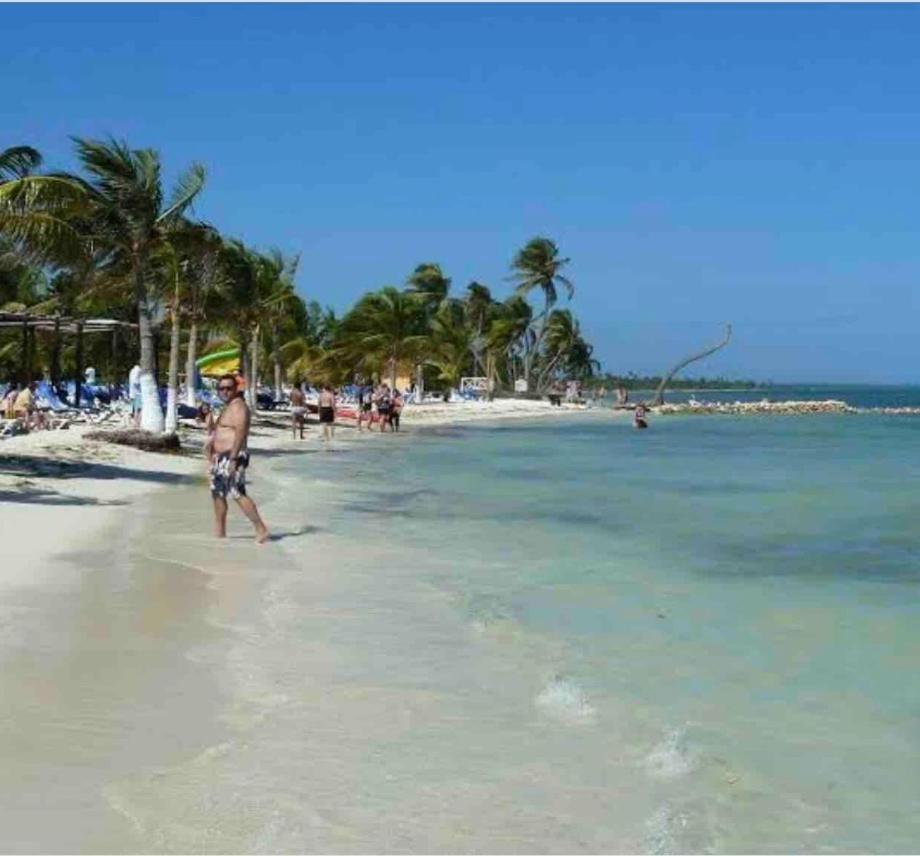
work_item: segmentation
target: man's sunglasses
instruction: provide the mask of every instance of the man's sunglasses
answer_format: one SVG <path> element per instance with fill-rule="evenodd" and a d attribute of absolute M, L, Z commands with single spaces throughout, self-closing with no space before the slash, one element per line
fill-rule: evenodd
<path fill-rule="evenodd" d="M 236 386 L 226 385 L 219 385 L 217 389 L 220 392 L 232 392 L 236 390 Z"/>

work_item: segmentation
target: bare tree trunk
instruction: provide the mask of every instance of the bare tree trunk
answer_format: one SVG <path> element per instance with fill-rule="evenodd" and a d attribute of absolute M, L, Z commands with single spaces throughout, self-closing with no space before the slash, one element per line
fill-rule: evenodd
<path fill-rule="evenodd" d="M 651 404 L 656 406 L 664 403 L 664 393 L 667 385 L 677 373 L 687 366 L 712 354 L 724 347 L 729 343 L 731 337 L 732 329 L 731 324 L 726 324 L 726 329 L 724 337 L 719 343 L 700 352 L 694 354 L 684 359 L 678 363 L 662 378 Z"/>
<path fill-rule="evenodd" d="M 170 349 L 167 386 L 167 399 L 165 423 L 165 433 L 170 434 L 176 434 L 178 425 L 178 416 L 177 412 L 178 398 L 178 379 L 180 340 L 178 278 L 177 276 L 176 290 L 171 313 L 171 326 Z"/>
<path fill-rule="evenodd" d="M 424 379 L 423 364 L 419 363 L 416 367 L 416 397 L 415 399 L 417 403 L 421 403 L 424 393 Z"/>
<path fill-rule="evenodd" d="M 197 402 L 196 395 L 197 367 L 196 368 L 197 350 L 197 321 L 193 318 L 190 324 L 186 363 L 186 404 L 191 407 L 195 407 Z"/>
<path fill-rule="evenodd" d="M 391 390 L 396 388 L 397 372 L 397 360 L 395 356 L 391 360 L 391 373 L 390 371 L 391 382 L 390 386 Z"/>

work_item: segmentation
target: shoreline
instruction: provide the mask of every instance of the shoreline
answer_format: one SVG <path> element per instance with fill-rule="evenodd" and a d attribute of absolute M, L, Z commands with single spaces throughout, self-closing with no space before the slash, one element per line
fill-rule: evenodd
<path fill-rule="evenodd" d="M 117 523 L 121 511 L 163 487 L 200 482 L 204 491 L 206 470 L 201 454 L 203 431 L 181 428 L 182 454 L 148 452 L 100 440 L 86 439 L 86 433 L 100 430 L 98 426 L 77 424 L 66 430 L 32 432 L 0 440 L 0 507 L 5 531 L 18 535 L 5 545 L 3 585 L 35 584 L 49 577 L 49 566 L 58 555 L 78 550 Z M 464 423 L 570 415 L 586 410 L 578 407 L 552 407 L 546 402 L 512 402 L 510 407 L 459 403 L 424 405 L 403 419 L 403 433 L 410 436 L 418 429 Z M 310 421 L 304 441 L 291 439 L 289 414 L 260 411 L 254 416 L 250 446 L 256 453 L 281 449 L 316 448 L 319 444 L 317 425 Z M 335 446 L 375 440 L 358 435 L 352 420 L 340 421 Z"/>

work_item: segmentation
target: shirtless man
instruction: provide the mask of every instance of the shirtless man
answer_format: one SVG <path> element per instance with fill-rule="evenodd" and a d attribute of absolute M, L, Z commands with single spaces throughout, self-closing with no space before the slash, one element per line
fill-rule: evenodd
<path fill-rule="evenodd" d="M 305 418 L 306 410 L 306 401 L 304 393 L 299 385 L 295 385 L 292 389 L 289 396 L 290 400 L 292 419 L 292 426 L 293 438 L 296 438 L 298 429 L 300 438 L 303 439 L 304 435 Z"/>
<path fill-rule="evenodd" d="M 214 433 L 205 450 L 210 462 L 210 487 L 215 513 L 215 535 L 219 538 L 226 538 L 227 495 L 235 499 L 240 508 L 255 527 L 256 543 L 263 543 L 267 540 L 269 533 L 258 512 L 256 505 L 246 494 L 245 481 L 245 471 L 249 462 L 247 443 L 250 428 L 251 414 L 239 390 L 235 377 L 229 374 L 221 377 L 218 383 L 218 396 L 226 404 L 214 424 Z"/>

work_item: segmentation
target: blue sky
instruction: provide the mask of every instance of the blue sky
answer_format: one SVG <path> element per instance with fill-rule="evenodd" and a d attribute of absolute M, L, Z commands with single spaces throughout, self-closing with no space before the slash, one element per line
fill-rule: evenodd
<path fill-rule="evenodd" d="M 26 143 L 39 147 L 52 167 L 73 166 L 68 135 L 112 136 L 159 149 L 171 174 L 192 160 L 202 160 L 210 174 L 198 214 L 253 245 L 301 252 L 300 292 L 341 310 L 366 289 L 402 282 L 417 262 L 438 261 L 460 289 L 475 278 L 504 295 L 513 252 L 535 234 L 551 236 L 571 260 L 575 310 L 605 367 L 615 372 L 661 370 L 689 349 L 719 337 L 723 321 L 732 321 L 737 335 L 730 348 L 701 366 L 701 371 L 776 380 L 920 382 L 916 353 L 920 272 L 920 50 L 920 6 L 528 5 L 4 5 L 0 78 L 8 83 L 0 107 L 1 146 Z"/>

